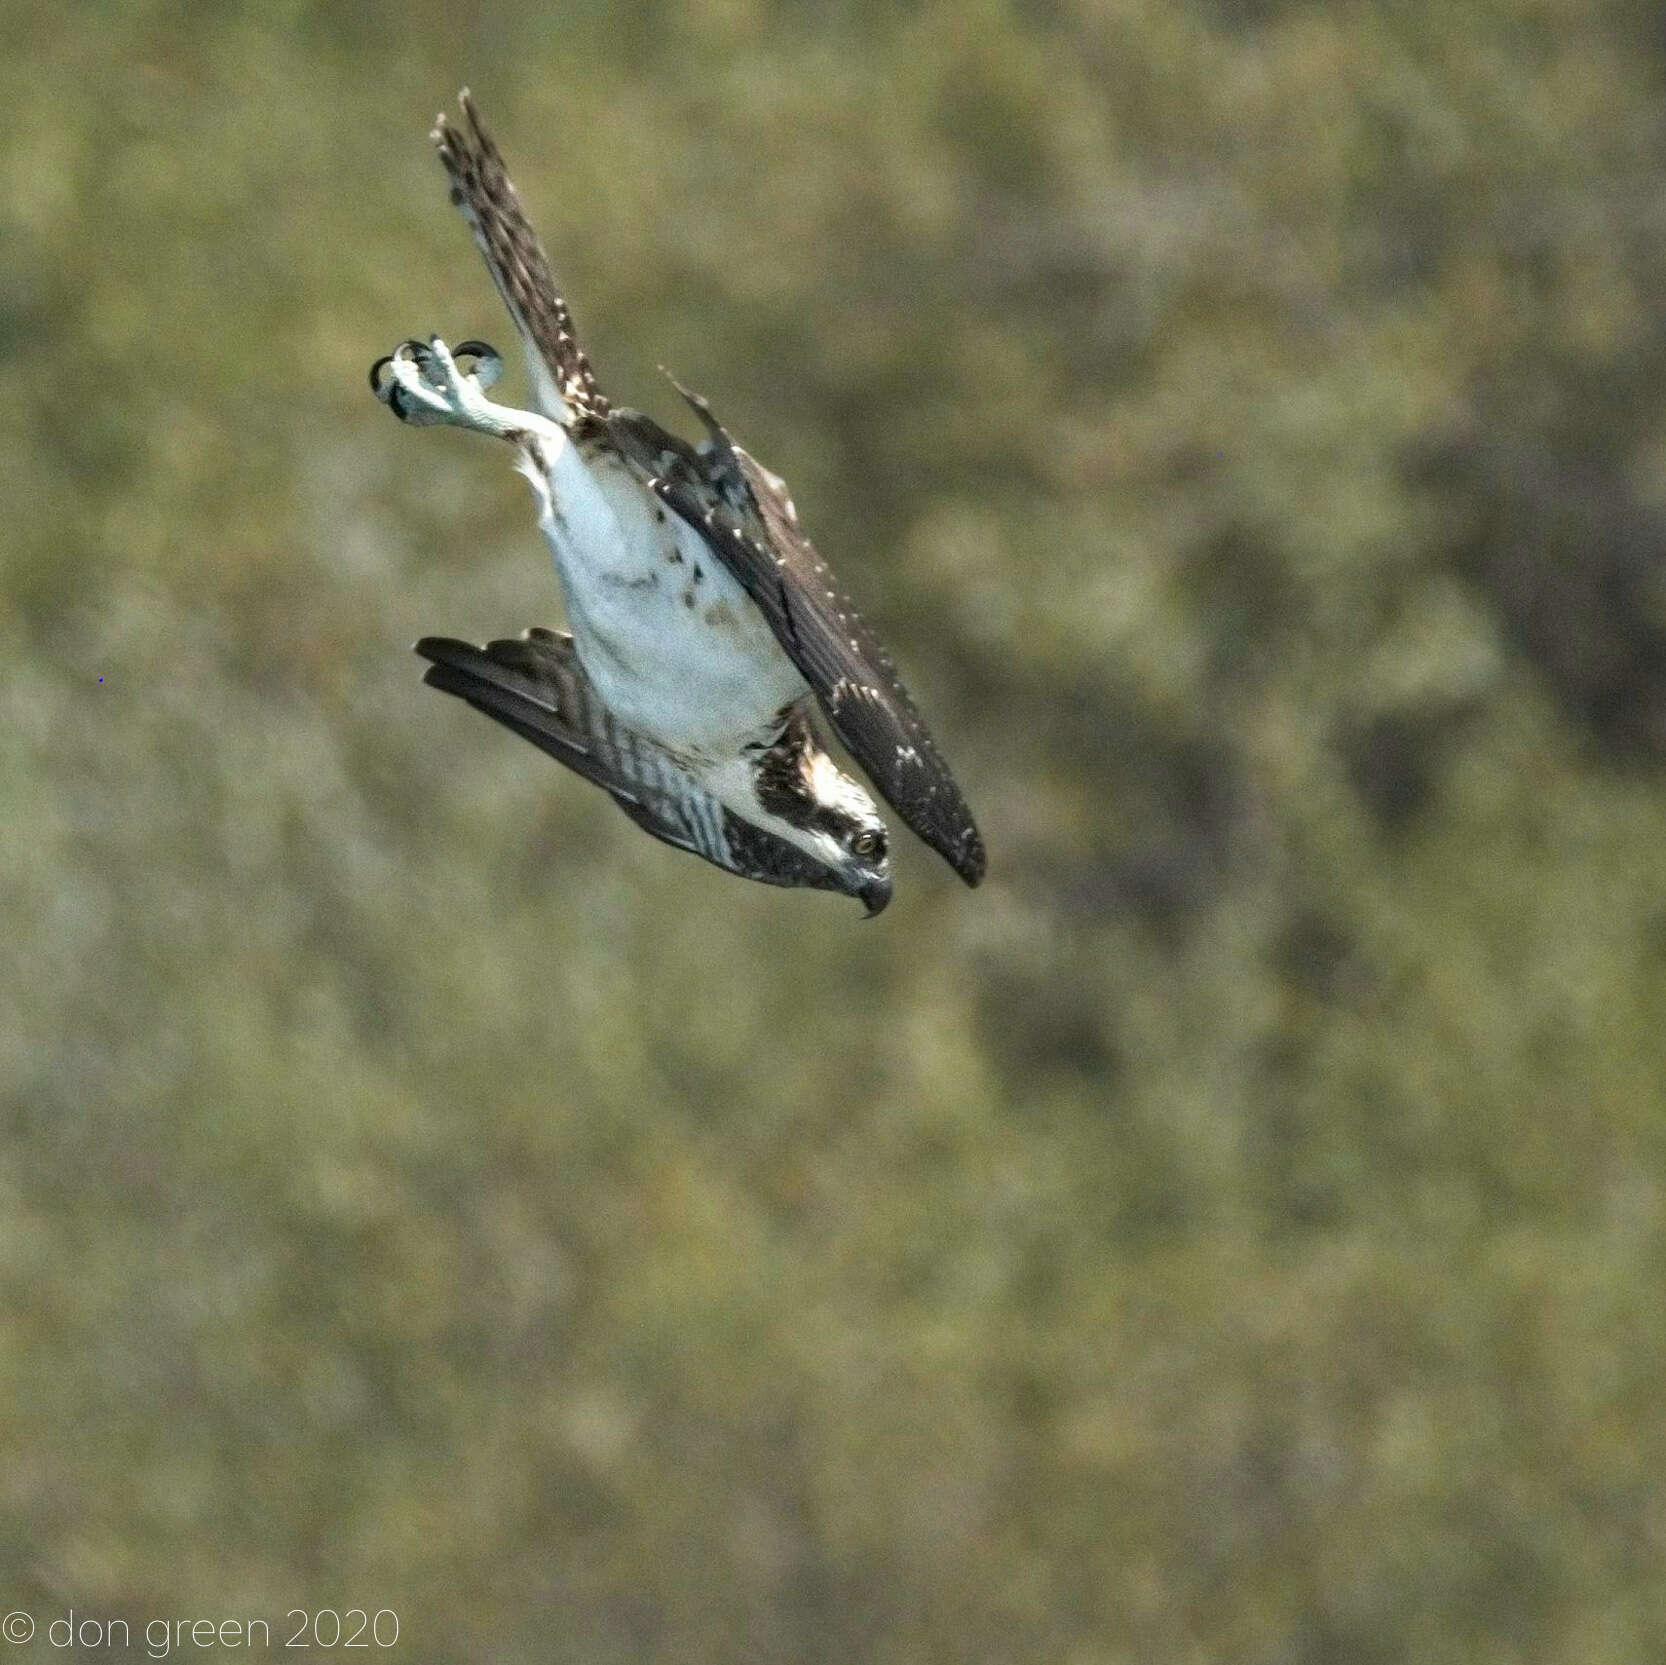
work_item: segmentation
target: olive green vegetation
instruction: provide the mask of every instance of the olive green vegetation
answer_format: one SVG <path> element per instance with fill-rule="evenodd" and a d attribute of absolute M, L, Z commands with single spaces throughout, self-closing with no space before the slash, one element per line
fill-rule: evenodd
<path fill-rule="evenodd" d="M 0 473 L 6 506 L 0 684 L 5 956 L 0 956 L 0 1607 L 113 1620 L 393 1609 L 401 1658 L 440 1661 L 970 1661 L 1315 1665 L 1658 1661 L 1666 1631 L 1666 43 L 1655 7 L 1540 0 L 1303 5 L 1267 0 L 573 3 L 12 4 L 0 8 Z M 644 838 L 594 790 L 418 682 L 417 634 L 501 635 L 560 615 L 525 491 L 497 446 L 396 425 L 364 388 L 369 362 L 413 330 L 511 343 L 424 136 L 465 80 L 496 124 L 610 392 L 675 419 L 665 362 L 793 484 L 805 521 L 895 650 L 985 825 L 992 877 L 974 894 L 910 840 L 891 912 L 742 884 Z"/>

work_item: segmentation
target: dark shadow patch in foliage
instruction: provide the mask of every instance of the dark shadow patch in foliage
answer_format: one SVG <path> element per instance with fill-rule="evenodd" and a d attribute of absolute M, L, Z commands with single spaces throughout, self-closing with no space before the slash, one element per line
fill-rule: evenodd
<path fill-rule="evenodd" d="M 1205 0 L 1202 9 L 1205 16 L 1228 34 L 1246 37 L 1252 37 L 1300 13 L 1311 9 L 1310 0 Z"/>
<path fill-rule="evenodd" d="M 1481 439 L 1448 446 L 1429 466 L 1456 511 L 1457 534 L 1450 552 L 1454 567 L 1487 598 L 1510 640 L 1544 680 L 1566 714 L 1614 760 L 1666 761 L 1666 633 L 1648 594 L 1666 549 L 1666 516 L 1640 505 L 1612 463 L 1562 456 L 1547 446 Z"/>
<path fill-rule="evenodd" d="M 1335 1161 L 1334 1148 L 1314 1125 L 1314 1108 L 1302 1091 L 1314 1068 L 1312 1039 L 1304 1027 L 1287 1027 L 1268 1037 L 1252 1052 L 1251 1063 L 1256 1079 L 1256 1113 L 1245 1131 L 1244 1156 L 1258 1194 L 1258 1212 L 1269 1239 L 1280 1240 L 1315 1232 L 1333 1232 L 1347 1225 L 1358 1202 L 1354 1176 Z"/>
<path fill-rule="evenodd" d="M 1023 883 L 1046 896 L 1050 909 L 1063 923 L 1089 928 L 1119 919 L 1134 919 L 1167 949 L 1177 949 L 1225 885 L 1232 862 L 1231 834 L 1240 819 L 1239 787 L 1228 770 L 1218 774 L 1194 768 L 1182 758 L 1173 777 L 1134 789 L 1116 802 L 1115 817 L 1100 828 L 1096 851 L 1084 857 L 1040 849 L 1023 854 Z"/>
<path fill-rule="evenodd" d="M 1208 633 L 1212 687 L 1258 682 L 1275 670 L 1281 646 L 1306 625 L 1308 612 L 1302 592 L 1291 579 L 1288 559 L 1271 529 L 1229 520 L 1197 545 L 1185 562 L 1185 583 Z"/>
<path fill-rule="evenodd" d="M 1272 967 L 1282 983 L 1304 995 L 1330 1006 L 1357 998 L 1373 983 L 1354 937 L 1341 922 L 1325 911 L 1309 907 L 1294 912 L 1276 943 Z"/>
<path fill-rule="evenodd" d="M 1015 881 L 1044 899 L 1049 911 L 1073 929 L 1120 918 L 1134 918 L 1169 946 L 1177 946 L 1194 920 L 1219 895 L 1239 855 L 1239 840 L 1250 819 L 1251 791 L 1245 762 L 1236 746 L 1217 735 L 1186 733 L 1144 707 L 1135 694 L 1085 674 L 1056 676 L 1044 687 L 1020 685 L 986 674 L 969 704 L 1029 725 L 1033 754 L 1045 755 L 1077 777 L 1097 807 L 1087 846 L 1074 851 L 1056 846 L 1025 851 L 1009 863 Z"/>
<path fill-rule="evenodd" d="M 956 264 L 964 298 L 987 318 L 1023 322 L 1038 350 L 1047 350 L 1058 385 L 1100 398 L 1132 387 L 1149 368 L 1156 335 L 1157 309 L 1137 247 L 1107 247 L 1103 230 L 1084 227 L 1042 197 L 982 189 L 958 248 Z"/>
<path fill-rule="evenodd" d="M 1143 783 L 1148 800 L 1143 835 L 1115 864 L 1117 890 L 1126 905 L 1163 938 L 1173 943 L 1193 916 L 1217 896 L 1232 866 L 1236 836 L 1247 820 L 1249 794 L 1242 764 L 1234 749 L 1221 740 L 1200 736 L 1177 740 L 1148 754 L 1150 773 Z"/>
<path fill-rule="evenodd" d="M 1349 782 L 1384 833 L 1404 833 L 1436 805 L 1441 774 L 1473 705 L 1404 707 L 1346 719 L 1340 726 L 1334 742 Z"/>
<path fill-rule="evenodd" d="M 978 989 L 979 1030 L 992 1045 L 991 1056 L 997 1059 L 1008 1090 L 1015 1098 L 1044 1080 L 1065 1077 L 1093 1084 L 1110 1093 L 1121 1073 L 1121 1051 L 1110 1032 L 1111 1020 L 1096 997 L 1096 982 L 1060 977 L 1058 964 L 1051 962 L 1034 975 L 1019 967 L 990 961 Z"/>
<path fill-rule="evenodd" d="M 1649 413 L 1655 411 L 1666 354 L 1665 339 L 1625 363 L 1572 368 L 1554 363 L 1501 374 L 1476 396 L 1476 418 L 1463 429 L 1429 435 L 1403 459 L 1406 479 L 1438 504 L 1445 532 L 1436 551 L 1486 600 L 1507 638 L 1540 675 L 1561 708 L 1611 762 L 1666 762 L 1666 616 L 1660 576 L 1666 559 L 1666 512 L 1640 498 L 1629 475 L 1630 454 Z"/>

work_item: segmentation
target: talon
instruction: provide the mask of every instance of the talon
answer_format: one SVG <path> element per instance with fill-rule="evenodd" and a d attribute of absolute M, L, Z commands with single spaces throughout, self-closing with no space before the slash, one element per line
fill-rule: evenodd
<path fill-rule="evenodd" d="M 401 422 L 417 426 L 450 425 L 498 435 L 506 432 L 503 416 L 485 396 L 485 389 L 495 384 L 504 368 L 500 354 L 487 343 L 472 339 L 453 349 L 437 335 L 426 340 L 408 337 L 370 367 L 368 378 L 372 392 Z"/>
<path fill-rule="evenodd" d="M 473 359 L 475 363 L 473 370 L 464 372 L 472 375 L 482 390 L 490 389 L 500 379 L 503 368 L 502 356 L 488 343 L 473 338 L 460 344 L 451 350 L 453 359 L 462 368 L 463 359 Z"/>

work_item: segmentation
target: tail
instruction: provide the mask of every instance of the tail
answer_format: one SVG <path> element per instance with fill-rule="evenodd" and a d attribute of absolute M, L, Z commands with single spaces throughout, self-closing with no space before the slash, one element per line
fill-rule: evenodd
<path fill-rule="evenodd" d="M 519 201 L 496 144 L 487 131 L 468 89 L 459 96 L 468 131 L 461 130 L 441 114 L 431 135 L 451 183 L 451 200 L 462 210 L 499 291 L 525 343 L 541 407 L 558 422 L 607 413 L 610 404 L 598 388 L 589 361 L 577 341 L 571 314 L 555 283 L 548 259 Z"/>

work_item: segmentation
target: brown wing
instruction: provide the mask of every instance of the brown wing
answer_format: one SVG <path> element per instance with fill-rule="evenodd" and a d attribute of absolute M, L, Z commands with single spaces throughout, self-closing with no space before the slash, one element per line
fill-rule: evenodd
<path fill-rule="evenodd" d="M 779 886 L 845 890 L 832 871 L 772 833 L 734 817 L 663 749 L 616 722 L 600 700 L 578 661 L 570 636 L 534 628 L 521 638 L 493 641 L 483 649 L 461 641 L 431 637 L 418 641 L 415 651 L 431 662 L 423 681 L 463 700 L 604 789 L 633 821 L 657 838 L 740 876 Z"/>
<path fill-rule="evenodd" d="M 524 340 L 545 413 L 560 421 L 567 415 L 605 414 L 609 403 L 598 388 L 588 360 L 577 340 L 570 312 L 557 287 L 545 253 L 521 205 L 494 140 L 487 131 L 468 89 L 463 89 L 459 100 L 469 128 L 465 133 L 441 114 L 431 135 L 451 183 L 452 200 L 463 211 L 495 283 Z"/>
<path fill-rule="evenodd" d="M 978 885 L 987 870 L 984 844 L 956 782 L 890 659 L 801 529 L 784 484 L 733 443 L 702 399 L 678 387 L 707 428 L 709 439 L 696 450 L 635 411 L 615 411 L 606 426 L 653 491 L 702 536 L 763 612 L 779 642 L 813 689 L 838 736 L 884 797 L 918 836 L 944 856 L 968 885 Z"/>

